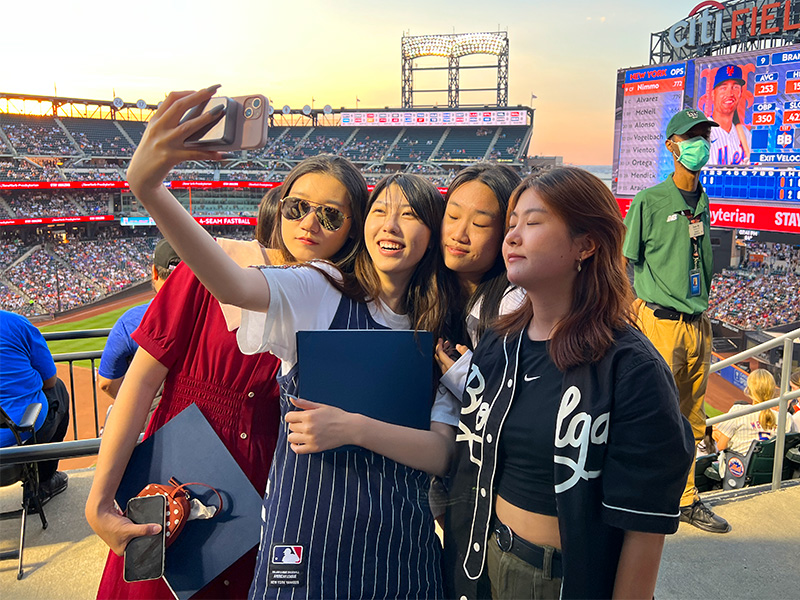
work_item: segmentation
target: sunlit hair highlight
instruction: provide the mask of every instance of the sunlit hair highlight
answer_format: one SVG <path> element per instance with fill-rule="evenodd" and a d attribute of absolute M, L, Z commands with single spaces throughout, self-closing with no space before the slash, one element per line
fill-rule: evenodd
<path fill-rule="evenodd" d="M 745 390 L 745 394 L 753 400 L 753 404 L 759 404 L 775 398 L 777 385 L 774 376 L 768 371 L 764 369 L 757 369 L 749 374 Z M 769 431 L 775 428 L 777 423 L 774 413 L 775 412 L 768 408 L 759 413 L 759 422 L 763 430 Z"/>

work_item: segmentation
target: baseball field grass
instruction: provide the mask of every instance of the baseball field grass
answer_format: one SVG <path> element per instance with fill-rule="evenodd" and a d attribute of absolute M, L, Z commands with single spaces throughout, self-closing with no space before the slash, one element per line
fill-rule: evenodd
<path fill-rule="evenodd" d="M 57 331 L 72 331 L 111 328 L 120 316 L 131 307 L 145 302 L 135 302 L 122 308 L 112 309 L 105 313 L 77 321 L 39 327 L 42 333 Z M 48 343 L 51 353 L 56 354 L 91 351 L 100 351 L 104 348 L 106 341 L 105 337 L 84 339 L 49 341 Z M 82 361 L 74 364 L 89 367 L 89 361 Z"/>

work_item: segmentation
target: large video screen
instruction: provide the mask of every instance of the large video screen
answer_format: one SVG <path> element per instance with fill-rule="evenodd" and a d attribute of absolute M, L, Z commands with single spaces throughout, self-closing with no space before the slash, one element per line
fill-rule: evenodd
<path fill-rule="evenodd" d="M 711 156 L 703 178 L 710 196 L 724 199 L 774 201 L 797 201 L 797 169 L 800 165 L 800 44 L 781 48 L 693 59 L 683 62 L 623 70 L 619 74 L 615 125 L 614 190 L 617 195 L 628 197 L 663 180 L 673 169 L 672 155 L 664 147 L 664 131 L 671 116 L 683 108 L 696 108 L 721 125 L 711 131 Z M 779 176 L 762 177 L 765 168 L 783 171 Z"/>

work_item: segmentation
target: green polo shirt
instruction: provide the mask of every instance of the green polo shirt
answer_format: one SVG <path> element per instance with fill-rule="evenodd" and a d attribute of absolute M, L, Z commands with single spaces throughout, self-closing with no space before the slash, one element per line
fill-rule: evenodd
<path fill-rule="evenodd" d="M 692 245 L 688 230 L 689 222 L 683 211 L 691 210 L 670 176 L 664 182 L 640 192 L 635 197 L 625 218 L 627 233 L 622 252 L 634 265 L 634 287 L 638 298 L 684 313 L 695 314 L 705 311 L 708 307 L 708 297 L 713 271 L 713 259 L 710 238 L 710 217 L 708 196 L 701 187 L 701 193 L 694 215 L 700 217 L 704 227 L 704 234 L 698 238 L 699 242 L 701 292 L 699 296 L 690 296 L 690 272 L 694 264 L 692 257 Z"/>

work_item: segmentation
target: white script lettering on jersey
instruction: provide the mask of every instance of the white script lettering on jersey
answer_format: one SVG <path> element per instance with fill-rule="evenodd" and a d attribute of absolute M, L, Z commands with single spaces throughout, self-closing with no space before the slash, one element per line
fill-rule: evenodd
<path fill-rule="evenodd" d="M 469 447 L 471 461 L 480 467 L 481 463 L 479 450 L 482 443 L 482 433 L 489 415 L 489 404 L 482 401 L 485 388 L 485 380 L 478 367 L 473 363 L 466 384 L 465 391 L 469 399 L 469 404 L 461 409 L 461 414 L 466 415 L 471 414 L 477 410 L 475 432 L 471 431 L 463 422 L 459 422 L 459 432 L 456 437 L 456 442 L 467 442 Z"/>
<path fill-rule="evenodd" d="M 578 448 L 577 460 L 565 455 L 555 454 L 554 459 L 555 463 L 565 465 L 571 468 L 573 473 L 567 480 L 555 485 L 555 493 L 561 493 L 570 489 L 581 479 L 589 480 L 600 476 L 602 470 L 587 471 L 586 466 L 589 444 L 601 445 L 607 443 L 610 413 L 606 412 L 598 416 L 593 424 L 591 415 L 581 412 L 571 415 L 580 403 L 581 392 L 575 385 L 567 389 L 562 397 L 557 416 L 555 444 L 556 448 Z M 562 437 L 562 430 L 566 421 L 566 428 Z"/>

